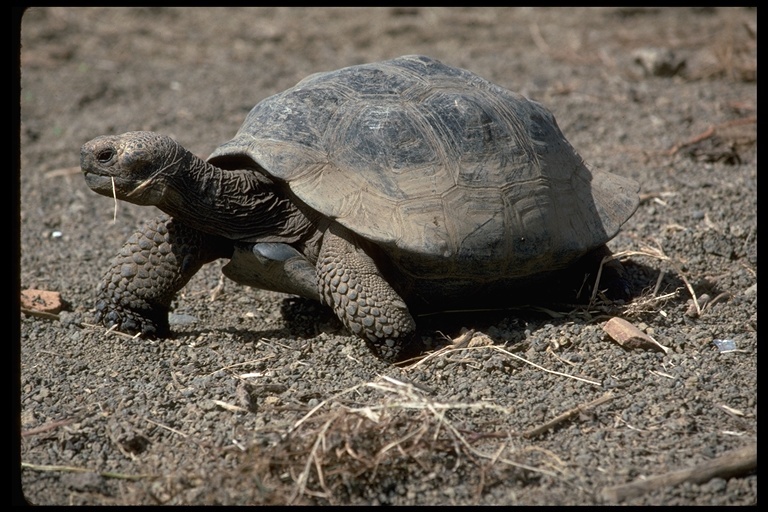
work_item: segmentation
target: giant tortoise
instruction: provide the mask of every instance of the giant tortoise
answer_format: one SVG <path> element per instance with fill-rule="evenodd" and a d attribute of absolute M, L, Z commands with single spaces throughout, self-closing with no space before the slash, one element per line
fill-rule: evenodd
<path fill-rule="evenodd" d="M 529 280 L 565 268 L 589 254 L 609 254 L 605 245 L 638 208 L 638 183 L 625 177 L 589 169 L 560 131 L 552 113 L 537 103 L 468 72 L 424 56 L 413 55 L 311 75 L 293 87 L 256 104 L 233 139 L 223 144 L 205 162 L 168 137 L 147 131 L 95 138 L 81 147 L 81 165 L 88 186 L 96 192 L 141 205 L 156 205 L 163 213 L 129 238 L 98 287 L 96 312 L 99 322 L 151 338 L 169 335 L 168 312 L 174 296 L 204 264 L 219 258 L 231 259 L 222 269 L 231 280 L 251 286 L 307 297 L 330 306 L 346 327 L 367 341 L 375 353 L 386 360 L 395 361 L 413 337 L 416 312 L 491 304 L 518 293 Z"/>

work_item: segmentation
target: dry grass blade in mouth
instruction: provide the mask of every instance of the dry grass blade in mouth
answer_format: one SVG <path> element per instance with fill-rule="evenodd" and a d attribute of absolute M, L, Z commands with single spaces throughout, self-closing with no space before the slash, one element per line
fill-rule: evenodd
<path fill-rule="evenodd" d="M 114 177 L 111 177 L 113 195 L 114 203 L 113 224 L 116 223 L 116 219 L 118 207 L 118 201 L 116 195 L 115 181 Z"/>

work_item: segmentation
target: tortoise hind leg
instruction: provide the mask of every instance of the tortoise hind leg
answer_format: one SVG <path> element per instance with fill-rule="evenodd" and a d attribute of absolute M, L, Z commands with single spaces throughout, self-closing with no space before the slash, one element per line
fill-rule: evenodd
<path fill-rule="evenodd" d="M 371 348 L 380 357 L 388 361 L 396 361 L 409 342 L 415 329 L 415 323 L 404 301 L 382 276 L 372 258 L 351 241 L 351 235 L 338 225 L 334 225 L 325 233 L 317 264 L 318 279 L 322 301 L 330 306 L 348 329 L 368 341 Z"/>
<path fill-rule="evenodd" d="M 231 256 L 232 244 L 224 239 L 205 234 L 174 220 L 166 215 L 162 215 L 147 223 L 127 240 L 113 261 L 112 266 L 103 277 L 97 289 L 95 322 L 108 326 L 115 326 L 119 331 L 139 334 L 146 338 L 164 337 L 169 334 L 168 315 L 170 305 L 176 294 L 204 264 L 219 258 Z"/>

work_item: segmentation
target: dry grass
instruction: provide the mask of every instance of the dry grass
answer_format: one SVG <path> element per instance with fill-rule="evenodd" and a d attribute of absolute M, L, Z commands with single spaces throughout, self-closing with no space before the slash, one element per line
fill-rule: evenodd
<path fill-rule="evenodd" d="M 244 471 L 269 487 L 270 502 L 336 504 L 375 499 L 375 489 L 416 479 L 429 480 L 449 470 L 475 490 L 475 502 L 479 501 L 487 487 L 501 481 L 526 481 L 544 478 L 572 480 L 562 461 L 553 453 L 532 446 L 526 440 L 554 428 L 557 424 L 577 418 L 580 413 L 611 400 L 610 394 L 561 414 L 551 420 L 522 432 L 504 431 L 502 417 L 515 414 L 515 410 L 492 402 L 438 402 L 416 386 L 382 375 L 377 380 L 349 388 L 318 404 L 283 432 L 278 442 L 266 447 L 252 447 Z M 475 347 L 479 350 L 502 350 L 498 347 Z"/>
<path fill-rule="evenodd" d="M 514 472 L 520 476 L 537 473 L 557 477 L 557 471 L 550 468 L 532 466 L 517 460 L 511 433 L 504 434 L 489 447 L 487 432 L 467 430 L 452 418 L 457 411 L 481 413 L 488 412 L 507 414 L 513 412 L 494 404 L 482 402 L 468 403 L 448 403 L 435 401 L 414 386 L 385 377 L 376 381 L 351 388 L 320 404 L 295 423 L 291 431 L 269 456 L 271 469 L 288 476 L 287 483 L 290 491 L 287 503 L 297 503 L 304 497 L 330 504 L 348 501 L 340 496 L 358 495 L 377 481 L 403 472 L 411 473 L 415 463 L 422 471 L 421 478 L 427 478 L 433 471 L 448 469 L 440 467 L 446 460 L 453 461 L 455 467 L 470 466 L 468 473 L 479 475 L 495 466 L 498 471 Z M 354 394 L 361 388 L 368 388 L 369 400 L 357 406 L 343 405 L 337 400 Z M 267 454 L 259 453 L 260 460 Z"/>

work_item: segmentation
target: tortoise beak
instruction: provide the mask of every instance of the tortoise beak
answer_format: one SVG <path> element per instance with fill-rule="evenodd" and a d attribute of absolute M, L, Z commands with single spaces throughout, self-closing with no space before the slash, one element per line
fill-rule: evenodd
<path fill-rule="evenodd" d="M 113 187 L 114 173 L 112 167 L 118 160 L 118 149 L 110 137 L 99 137 L 86 143 L 81 147 L 80 156 L 80 166 L 85 178 L 86 184 L 94 191 L 103 195 L 110 196 L 114 195 Z"/>
<path fill-rule="evenodd" d="M 125 200 L 136 204 L 153 205 L 158 204 L 164 192 L 164 187 L 160 186 L 152 177 L 144 177 L 137 175 L 124 165 L 125 145 L 121 136 L 100 136 L 86 143 L 81 147 L 80 164 L 86 183 L 93 191 L 105 196 Z"/>

